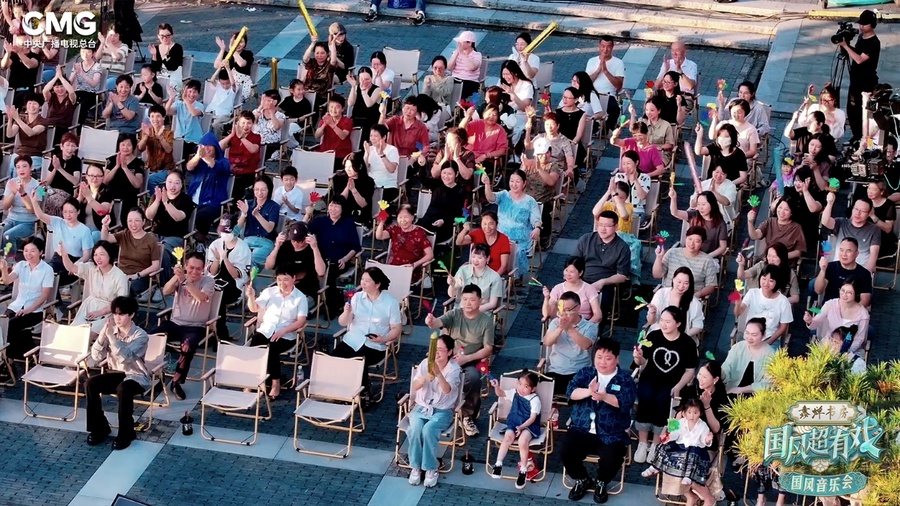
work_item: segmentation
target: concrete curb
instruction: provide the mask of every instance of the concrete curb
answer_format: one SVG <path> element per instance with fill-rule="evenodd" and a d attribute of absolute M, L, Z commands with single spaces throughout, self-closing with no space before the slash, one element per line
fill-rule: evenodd
<path fill-rule="evenodd" d="M 558 32 L 577 35 L 598 36 L 605 35 L 647 42 L 668 43 L 678 40 L 694 45 L 743 50 L 767 51 L 774 37 L 770 34 L 753 33 L 682 27 L 669 27 L 630 21 L 606 21 L 574 15 L 559 17 L 551 17 L 544 13 L 520 12 L 463 7 L 430 4 L 428 10 L 428 19 L 462 25 L 535 30 L 542 30 L 552 18 L 559 23 Z M 368 10 L 368 2 L 356 0 L 327 0 L 311 2 L 307 8 L 342 13 L 352 13 L 362 15 Z M 241 4 L 249 4 L 297 8 L 293 0 L 243 0 Z M 411 10 L 394 9 L 386 8 L 383 3 L 378 16 L 408 19 L 411 15 Z"/>

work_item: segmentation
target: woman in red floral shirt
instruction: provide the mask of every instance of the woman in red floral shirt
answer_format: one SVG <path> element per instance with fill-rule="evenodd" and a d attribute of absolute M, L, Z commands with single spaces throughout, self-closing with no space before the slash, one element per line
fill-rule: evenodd
<path fill-rule="evenodd" d="M 424 229 L 414 224 L 415 213 L 410 205 L 402 205 L 397 212 L 397 223 L 385 228 L 385 222 L 379 220 L 375 233 L 377 239 L 382 240 L 390 239 L 390 249 L 388 257 L 388 264 L 410 266 L 415 268 L 412 281 L 416 282 L 421 278 L 422 272 L 421 267 L 433 259 L 433 248 Z"/>

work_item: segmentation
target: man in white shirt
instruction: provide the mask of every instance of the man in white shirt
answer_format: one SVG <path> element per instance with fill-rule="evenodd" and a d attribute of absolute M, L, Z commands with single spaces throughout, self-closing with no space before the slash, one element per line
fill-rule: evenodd
<path fill-rule="evenodd" d="M 280 355 L 294 347 L 298 338 L 298 331 L 305 326 L 308 312 L 307 299 L 294 285 L 293 266 L 278 266 L 276 273 L 276 286 L 267 287 L 257 296 L 251 282 L 246 285 L 248 308 L 257 314 L 257 327 L 250 340 L 250 346 L 268 346 L 269 350 L 267 370 L 271 384 L 269 398 L 277 398 L 281 390 L 281 366 Z"/>
<path fill-rule="evenodd" d="M 600 93 L 610 95 L 607 109 L 608 119 L 606 123 L 609 128 L 618 124 L 620 109 L 616 95 L 624 86 L 625 66 L 623 61 L 612 54 L 614 45 L 612 37 L 604 35 L 599 39 L 599 55 L 590 59 L 586 66 L 586 70 L 593 82 L 595 90 Z"/>
<path fill-rule="evenodd" d="M 655 88 L 661 87 L 663 77 L 666 73 L 673 70 L 682 75 L 679 82 L 682 92 L 688 94 L 695 94 L 695 90 L 698 72 L 698 68 L 696 63 L 686 58 L 687 49 L 684 42 L 677 40 L 671 44 L 671 54 L 664 58 L 657 78 Z"/>

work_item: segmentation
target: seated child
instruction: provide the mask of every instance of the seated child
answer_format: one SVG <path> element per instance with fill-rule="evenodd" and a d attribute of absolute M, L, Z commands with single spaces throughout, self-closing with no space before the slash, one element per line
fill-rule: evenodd
<path fill-rule="evenodd" d="M 863 374 L 866 370 L 866 365 L 865 361 L 860 355 L 848 351 L 853 343 L 853 339 L 858 330 L 858 325 L 852 325 L 848 327 L 844 326 L 834 329 L 827 343 L 833 351 L 848 361 L 851 365 L 851 372 L 855 374 Z"/>
<path fill-rule="evenodd" d="M 225 126 L 233 122 L 234 115 L 235 91 L 232 71 L 227 65 L 223 68 L 215 70 L 213 74 L 208 81 L 209 85 L 213 87 L 215 91 L 207 106 L 207 111 L 213 114 L 214 118 L 212 124 L 215 133 L 220 138 L 224 136 Z"/>
<path fill-rule="evenodd" d="M 519 377 L 516 389 L 501 390 L 497 379 L 490 381 L 497 396 L 501 398 L 510 399 L 511 405 L 506 421 L 507 428 L 504 434 L 504 439 L 498 451 L 497 460 L 492 470 L 492 478 L 501 479 L 503 461 L 510 447 L 514 442 L 518 442 L 520 457 L 516 489 L 524 489 L 527 478 L 527 466 L 529 455 L 529 445 L 532 439 L 540 435 L 540 415 L 542 407 L 536 390 L 539 379 L 536 373 L 525 370 Z"/>
<path fill-rule="evenodd" d="M 294 78 L 289 85 L 290 95 L 284 98 L 278 106 L 288 119 L 296 119 L 301 118 L 313 112 L 311 104 L 305 97 L 305 87 L 303 81 Z M 288 149 L 293 149 L 299 145 L 299 140 L 297 136 L 301 131 L 301 126 L 296 122 L 291 122 L 289 128 L 290 138 L 288 142 Z"/>
<path fill-rule="evenodd" d="M 303 221 L 308 203 L 307 196 L 304 190 L 296 185 L 298 176 L 297 170 L 292 166 L 286 166 L 281 173 L 281 180 L 284 185 L 276 189 L 273 193 L 272 200 L 280 206 L 280 213 L 285 215 L 292 221 Z"/>
<path fill-rule="evenodd" d="M 648 478 L 662 472 L 681 479 L 682 484 L 688 486 L 694 481 L 700 485 L 705 485 L 709 474 L 710 462 L 709 452 L 705 449 L 712 444 L 713 435 L 705 421 L 700 419 L 703 408 L 699 399 L 693 398 L 685 400 L 681 407 L 683 418 L 669 421 L 669 426 L 660 441 L 666 440 L 665 444 L 660 446 L 649 468 L 642 473 L 643 477 Z"/>
<path fill-rule="evenodd" d="M 785 188 L 793 187 L 794 176 L 797 168 L 800 166 L 791 158 L 785 158 L 781 166 L 781 173 L 772 184 L 771 190 L 774 194 L 776 199 L 782 197 L 784 194 Z"/>

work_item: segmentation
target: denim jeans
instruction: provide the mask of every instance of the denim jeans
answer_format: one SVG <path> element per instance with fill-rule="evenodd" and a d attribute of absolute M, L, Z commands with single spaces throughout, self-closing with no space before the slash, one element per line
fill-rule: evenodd
<path fill-rule="evenodd" d="M 441 433 L 449 428 L 453 420 L 453 410 L 434 409 L 432 414 L 428 415 L 426 409 L 417 405 L 410 414 L 407 433 L 409 452 L 409 461 L 412 468 L 430 471 L 438 470 L 438 461 L 436 457 L 437 446 Z"/>
<path fill-rule="evenodd" d="M 153 189 L 159 186 L 163 186 L 168 175 L 170 171 L 166 170 L 159 170 L 161 171 L 154 172 L 149 175 L 148 182 L 148 189 L 152 194 Z"/>
<path fill-rule="evenodd" d="M 244 239 L 251 251 L 252 261 L 253 265 L 261 268 L 265 265 L 265 260 L 274 248 L 274 243 L 270 240 L 268 238 L 256 236 L 252 236 L 246 237 Z"/>
<path fill-rule="evenodd" d="M 17 253 L 17 241 L 34 235 L 35 231 L 35 221 L 28 222 L 11 219 L 7 219 L 3 224 L 3 239 L 4 245 L 7 241 L 12 243 L 13 248 L 11 254 Z"/>

